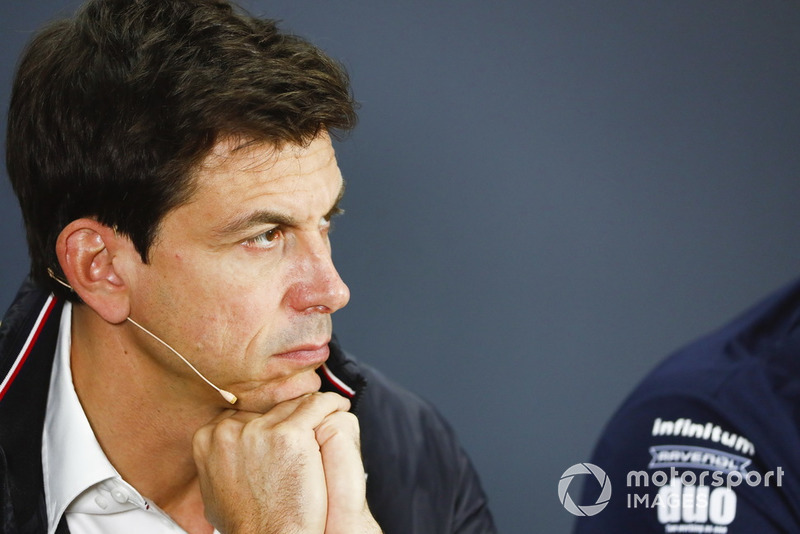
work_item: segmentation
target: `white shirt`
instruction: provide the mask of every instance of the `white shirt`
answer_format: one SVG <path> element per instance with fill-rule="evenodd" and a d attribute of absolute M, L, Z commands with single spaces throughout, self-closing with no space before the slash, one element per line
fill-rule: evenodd
<path fill-rule="evenodd" d="M 43 475 L 48 521 L 48 534 L 54 533 L 62 515 L 66 513 L 67 523 L 72 534 L 164 534 L 186 533 L 167 514 L 151 503 L 122 478 L 106 457 L 95 436 L 78 398 L 73 385 L 70 362 L 72 305 L 66 302 L 62 314 L 48 397 L 42 446 Z"/>

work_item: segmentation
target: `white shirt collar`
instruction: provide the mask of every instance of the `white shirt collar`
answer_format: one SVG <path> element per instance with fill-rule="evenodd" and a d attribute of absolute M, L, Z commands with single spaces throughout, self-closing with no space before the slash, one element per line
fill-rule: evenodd
<path fill-rule="evenodd" d="M 106 457 L 95 436 L 78 398 L 73 385 L 70 362 L 71 344 L 71 303 L 66 302 L 62 313 L 48 397 L 42 445 L 42 452 L 44 487 L 48 521 L 48 534 L 54 533 L 61 517 L 75 500 L 88 489 L 110 479 L 120 478 L 117 472 Z"/>
<path fill-rule="evenodd" d="M 77 534 L 90 532 L 147 533 L 168 533 L 185 532 L 168 515 L 153 504 L 148 503 L 142 495 L 122 478 L 107 458 L 95 436 L 74 388 L 71 370 L 71 331 L 72 305 L 67 301 L 63 307 L 48 396 L 42 444 L 43 477 L 48 523 L 47 534 L 54 534 L 62 516 L 68 513 L 70 530 Z"/>

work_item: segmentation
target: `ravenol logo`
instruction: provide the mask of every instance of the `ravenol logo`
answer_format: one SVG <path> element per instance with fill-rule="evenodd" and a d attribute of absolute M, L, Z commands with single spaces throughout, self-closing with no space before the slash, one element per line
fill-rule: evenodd
<path fill-rule="evenodd" d="M 612 489 L 610 480 L 604 471 L 599 467 L 590 463 L 580 463 L 569 467 L 562 475 L 558 485 L 558 493 L 559 499 L 565 509 L 574 515 L 579 516 L 593 516 L 599 513 L 607 506 L 611 496 Z M 591 505 L 580 506 L 576 505 L 568 492 L 569 486 L 573 478 L 577 475 L 593 475 L 597 482 L 601 486 L 601 491 L 595 504 Z"/>

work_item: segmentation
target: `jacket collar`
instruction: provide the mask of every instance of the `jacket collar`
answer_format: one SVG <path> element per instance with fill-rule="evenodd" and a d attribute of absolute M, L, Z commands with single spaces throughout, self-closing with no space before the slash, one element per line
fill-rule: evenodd
<path fill-rule="evenodd" d="M 28 281 L 23 286 L 9 309 L 0 328 L 0 424 L 0 524 L 0 531 L 14 534 L 46 532 L 46 523 L 41 456 L 41 441 L 47 394 L 61 311 L 61 303 Z"/>

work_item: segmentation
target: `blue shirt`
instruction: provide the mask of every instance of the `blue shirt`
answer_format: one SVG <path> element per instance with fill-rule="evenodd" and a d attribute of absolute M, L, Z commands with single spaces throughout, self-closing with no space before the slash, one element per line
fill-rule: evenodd
<path fill-rule="evenodd" d="M 601 435 L 591 462 L 607 473 L 613 489 L 608 505 L 597 514 L 576 519 L 574 534 L 705 532 L 728 534 L 763 534 L 800 532 L 800 281 L 778 292 L 717 331 L 670 356 L 648 375 L 617 411 Z M 579 506 L 594 505 L 601 489 L 593 477 L 584 477 L 584 487 Z"/>

